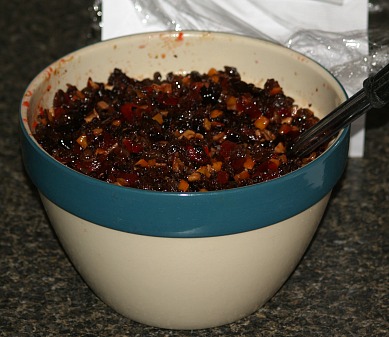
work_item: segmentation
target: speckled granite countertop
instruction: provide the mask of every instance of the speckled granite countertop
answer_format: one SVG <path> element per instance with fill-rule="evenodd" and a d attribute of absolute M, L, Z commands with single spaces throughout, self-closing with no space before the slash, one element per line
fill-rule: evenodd
<path fill-rule="evenodd" d="M 91 20 L 86 1 L 28 1 L 2 1 L 0 13 L 0 96 L 0 336 L 254 336 L 389 336 L 388 294 L 389 164 L 389 106 L 367 117 L 366 148 L 365 159 L 350 159 L 345 175 L 338 185 L 316 236 L 297 269 L 279 292 L 262 308 L 250 316 L 232 324 L 208 330 L 190 331 L 161 330 L 133 322 L 117 314 L 103 303 L 93 294 L 73 268 L 57 241 L 44 213 L 36 191 L 23 171 L 18 145 L 18 104 L 24 90 L 30 80 L 45 66 L 59 57 L 77 48 L 98 40 L 99 34 L 91 29 Z M 381 15 L 381 24 L 389 21 L 387 13 Z"/>

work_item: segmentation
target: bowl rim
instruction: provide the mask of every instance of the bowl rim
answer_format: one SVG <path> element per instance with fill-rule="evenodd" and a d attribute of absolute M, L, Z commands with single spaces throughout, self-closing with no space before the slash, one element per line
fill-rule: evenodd
<path fill-rule="evenodd" d="M 337 153 L 338 160 L 344 156 L 344 152 L 348 150 L 349 127 L 344 129 L 326 151 L 313 161 L 295 171 L 274 179 L 256 184 L 231 189 L 202 192 L 168 192 L 145 190 L 119 186 L 87 176 L 68 167 L 58 161 L 48 154 L 37 142 L 32 134 L 30 126 L 26 117 L 28 113 L 29 103 L 35 89 L 47 75 L 48 70 L 53 69 L 63 59 L 72 57 L 76 54 L 91 50 L 98 46 L 102 48 L 112 43 L 120 43 L 131 39 L 142 38 L 169 37 L 176 38 L 180 32 L 187 38 L 198 38 L 208 34 L 218 38 L 237 38 L 265 45 L 280 51 L 287 50 L 291 53 L 303 57 L 311 62 L 311 66 L 315 67 L 333 80 L 343 92 L 345 100 L 347 95 L 345 90 L 339 81 L 327 69 L 317 62 L 300 53 L 273 42 L 247 36 L 221 32 L 189 31 L 178 32 L 174 31 L 166 31 L 162 32 L 148 32 L 119 37 L 100 42 L 78 49 L 55 61 L 41 71 L 29 84 L 24 94 L 20 107 L 20 125 L 22 132 L 22 153 L 25 166 L 28 174 L 41 193 L 61 207 L 78 216 L 103 226 L 122 231 L 155 236 L 184 237 L 200 237 L 232 234 L 238 232 L 230 229 L 220 230 L 220 223 L 215 231 L 206 230 L 199 222 L 199 218 L 195 220 L 196 225 L 182 228 L 175 226 L 166 231 L 160 224 L 157 231 L 150 230 L 150 227 L 157 225 L 155 221 L 151 221 L 147 230 L 143 229 L 138 224 L 129 231 L 123 218 L 111 225 L 107 219 L 101 221 L 87 212 L 83 211 L 73 203 L 69 203 L 69 198 L 60 198 L 57 193 L 50 192 L 50 187 L 39 179 L 37 169 L 37 163 L 43 167 L 47 165 L 60 171 L 62 176 L 76 181 L 90 187 L 97 191 L 109 191 L 111 198 L 116 199 L 125 193 L 130 194 L 136 199 L 148 198 L 161 199 L 162 194 L 164 199 L 172 199 L 177 200 L 190 199 L 195 205 L 204 203 L 203 199 L 212 200 L 223 198 L 229 199 L 246 194 L 254 195 L 253 191 L 258 189 L 270 190 L 273 185 L 285 184 L 291 186 L 294 179 L 308 174 L 317 165 L 321 166 L 316 170 L 322 170 L 325 163 L 331 162 L 331 166 L 336 165 L 330 157 L 334 157 L 333 153 Z M 310 197 L 312 204 L 318 201 L 330 191 L 343 172 L 345 164 L 343 160 L 339 167 L 341 172 L 332 177 L 326 182 L 325 191 L 315 198 Z M 263 222 L 261 226 L 249 224 L 246 220 L 246 225 L 240 228 L 239 232 L 260 228 L 281 220 L 286 217 L 282 215 Z M 38 154 L 39 159 L 35 166 L 31 167 L 32 153 Z M 291 215 L 295 215 L 307 208 L 300 205 Z M 324 186 L 316 187 L 316 191 Z M 55 179 L 50 179 L 51 184 Z M 204 217 L 199 217 L 204 221 Z"/>

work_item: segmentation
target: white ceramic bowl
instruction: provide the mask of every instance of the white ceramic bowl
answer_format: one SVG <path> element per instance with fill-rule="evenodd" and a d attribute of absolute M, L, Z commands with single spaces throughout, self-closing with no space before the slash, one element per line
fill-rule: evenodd
<path fill-rule="evenodd" d="M 201 193 L 169 193 L 145 191 L 111 185 L 77 173 L 57 162 L 39 147 L 32 135 L 36 116 L 43 107 L 50 107 L 55 92 L 69 83 L 84 87 L 89 76 L 103 83 L 115 67 L 120 68 L 130 76 L 138 78 L 151 77 L 156 70 L 162 73 L 199 71 L 205 72 L 212 67 L 220 69 L 227 65 L 237 67 L 243 79 L 260 86 L 270 77 L 278 80 L 287 95 L 296 98 L 299 105 L 310 106 L 321 117 L 345 100 L 346 96 L 340 84 L 321 66 L 309 59 L 286 48 L 264 41 L 230 34 L 198 32 L 165 32 L 129 36 L 100 43 L 77 51 L 53 63 L 35 78 L 27 89 L 21 104 L 22 151 L 27 172 L 40 192 L 45 209 L 59 239 L 73 264 L 93 291 L 105 302 L 118 312 L 136 321 L 158 327 L 176 329 L 199 329 L 221 325 L 235 321 L 255 311 L 276 293 L 298 264 L 312 238 L 325 210 L 332 189 L 342 174 L 347 160 L 348 144 L 348 131 L 344 131 L 324 154 L 303 168 L 273 181 L 231 190 Z"/>

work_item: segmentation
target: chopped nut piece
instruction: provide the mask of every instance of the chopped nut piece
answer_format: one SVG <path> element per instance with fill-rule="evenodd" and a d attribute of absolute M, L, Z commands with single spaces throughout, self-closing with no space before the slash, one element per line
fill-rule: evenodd
<path fill-rule="evenodd" d="M 175 172 L 180 172 L 185 165 L 184 164 L 176 155 L 173 160 L 172 166 L 172 170 Z"/>
<path fill-rule="evenodd" d="M 101 134 L 102 134 L 103 130 L 102 128 L 96 128 L 92 130 L 93 134 L 93 135 L 97 136 Z"/>
<path fill-rule="evenodd" d="M 84 119 L 86 123 L 90 123 L 94 118 L 99 118 L 99 116 L 96 110 L 94 108 L 93 110 L 89 115 L 84 118 Z"/>
<path fill-rule="evenodd" d="M 255 133 L 258 138 L 262 138 L 266 140 L 267 141 L 275 140 L 276 138 L 276 137 L 270 130 L 266 129 L 262 130 L 259 129 L 255 131 Z"/>
<path fill-rule="evenodd" d="M 122 178 L 117 178 L 116 180 L 116 184 L 120 186 L 126 186 L 127 184 L 126 180 Z"/>
<path fill-rule="evenodd" d="M 108 151 L 105 150 L 101 148 L 97 148 L 95 152 L 95 155 L 104 155 L 108 154 Z"/>
<path fill-rule="evenodd" d="M 210 169 L 211 171 L 211 166 L 209 165 L 205 166 L 201 166 L 199 169 L 198 168 L 196 172 L 198 172 L 207 177 L 208 178 L 209 178 L 211 174 Z"/>
<path fill-rule="evenodd" d="M 265 134 L 265 139 L 269 141 L 275 140 L 276 139 L 276 135 L 269 130 L 265 129 L 264 131 L 263 129 L 264 136 Z"/>
<path fill-rule="evenodd" d="M 279 142 L 274 149 L 274 152 L 279 154 L 284 153 L 285 153 L 286 150 L 284 144 L 281 142 Z"/>
<path fill-rule="evenodd" d="M 189 188 L 189 184 L 186 180 L 182 179 L 182 181 L 181 179 L 178 185 L 178 190 L 184 192 L 186 192 Z"/>
<path fill-rule="evenodd" d="M 229 96 L 227 99 L 227 109 L 230 110 L 236 110 L 237 106 L 237 98 L 233 96 Z"/>
<path fill-rule="evenodd" d="M 103 101 L 99 101 L 96 105 L 100 110 L 107 110 L 109 108 L 109 104 L 107 102 Z"/>
<path fill-rule="evenodd" d="M 250 177 L 250 174 L 245 170 L 239 173 L 234 175 L 234 179 L 235 181 L 239 181 L 247 179 Z"/>
<path fill-rule="evenodd" d="M 245 167 L 243 168 L 249 169 L 253 169 L 254 165 L 255 167 L 255 162 L 253 161 L 251 157 L 247 157 L 243 165 Z"/>
<path fill-rule="evenodd" d="M 76 140 L 79 145 L 84 149 L 88 146 L 87 137 L 86 135 L 82 135 L 78 137 L 77 140 Z"/>
<path fill-rule="evenodd" d="M 179 137 L 179 139 L 182 139 L 184 136 L 186 139 L 190 139 L 194 137 L 195 136 L 195 132 L 192 130 L 187 130 L 183 132 Z"/>
<path fill-rule="evenodd" d="M 195 172 L 193 173 L 187 177 L 188 181 L 190 182 L 197 181 L 201 179 L 201 174 L 199 172 Z"/>
<path fill-rule="evenodd" d="M 293 105 L 292 108 L 291 114 L 292 118 L 295 117 L 298 113 L 299 107 L 297 105 Z"/>
<path fill-rule="evenodd" d="M 78 99 L 84 99 L 85 97 L 85 95 L 79 90 L 78 89 L 75 93 L 75 97 Z"/>
<path fill-rule="evenodd" d="M 108 154 L 109 153 L 113 150 L 118 147 L 118 143 L 116 143 L 114 144 L 107 149 Z"/>
<path fill-rule="evenodd" d="M 161 126 L 163 123 L 163 115 L 162 117 L 161 113 L 157 113 L 152 119 L 159 123 Z"/>
<path fill-rule="evenodd" d="M 88 86 L 92 88 L 97 90 L 98 88 L 99 90 L 99 85 L 96 83 L 90 78 L 88 80 Z"/>
<path fill-rule="evenodd" d="M 168 164 L 161 162 L 163 163 L 157 162 L 155 164 L 156 167 L 166 167 L 167 165 Z"/>
<path fill-rule="evenodd" d="M 135 163 L 136 166 L 147 167 L 149 166 L 149 164 L 145 159 L 141 159 Z"/>
<path fill-rule="evenodd" d="M 205 129 L 205 130 L 210 131 L 211 129 L 211 123 L 208 118 L 205 118 L 203 124 L 203 125 Z"/>
<path fill-rule="evenodd" d="M 55 116 L 55 112 L 54 108 L 49 108 L 47 111 L 47 116 L 50 122 L 52 122 L 53 121 Z"/>
<path fill-rule="evenodd" d="M 214 162 L 212 164 L 212 168 L 217 172 L 221 170 L 222 168 L 223 162 L 219 161 Z"/>
<path fill-rule="evenodd" d="M 214 111 L 213 109 L 210 113 L 210 118 L 214 119 L 215 118 L 219 117 L 219 116 L 223 115 L 223 111 L 216 109 Z"/>
<path fill-rule="evenodd" d="M 283 124 L 291 124 L 293 120 L 293 118 L 291 117 L 286 117 L 282 119 L 281 122 Z"/>
<path fill-rule="evenodd" d="M 221 132 L 219 133 L 214 136 L 213 135 L 213 140 L 215 141 L 219 141 L 219 142 L 223 141 L 226 136 L 225 132 Z"/>
<path fill-rule="evenodd" d="M 262 115 L 254 122 L 255 127 L 261 130 L 265 130 L 269 123 L 269 119 L 266 117 Z"/>

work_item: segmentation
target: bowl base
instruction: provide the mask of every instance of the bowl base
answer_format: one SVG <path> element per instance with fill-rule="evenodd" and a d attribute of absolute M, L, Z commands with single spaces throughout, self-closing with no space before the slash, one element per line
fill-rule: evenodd
<path fill-rule="evenodd" d="M 156 327 L 170 329 L 203 329 L 222 325 L 236 321 L 252 313 L 267 302 L 277 291 L 293 271 L 303 255 L 314 234 L 326 207 L 330 193 L 315 205 L 291 218 L 273 225 L 244 233 L 214 237 L 196 238 L 173 238 L 155 237 L 121 232 L 94 224 L 79 218 L 62 209 L 41 195 L 43 203 L 53 227 L 69 258 L 91 289 L 106 303 L 119 313 L 137 322 Z"/>

